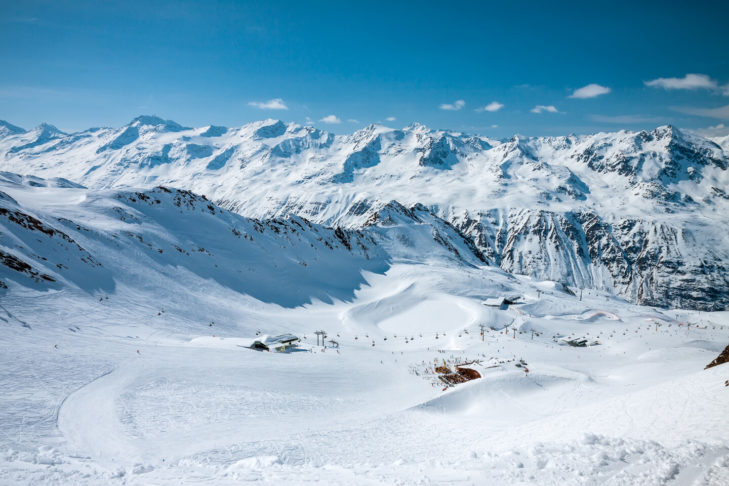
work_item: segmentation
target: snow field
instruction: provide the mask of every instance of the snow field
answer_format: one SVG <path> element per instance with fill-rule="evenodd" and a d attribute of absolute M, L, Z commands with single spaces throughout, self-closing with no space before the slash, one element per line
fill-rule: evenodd
<path fill-rule="evenodd" d="M 101 304 L 70 290 L 49 295 L 33 292 L 15 293 L 2 305 L 32 329 L 8 321 L 2 343 L 2 388 L 11 391 L 0 398 L 3 427 L 0 483 L 232 484 L 252 480 L 266 483 L 461 484 L 720 484 L 726 476 L 729 429 L 725 416 L 729 393 L 723 383 L 729 376 L 722 367 L 701 371 L 729 336 L 723 315 L 680 313 L 696 324 L 690 329 L 664 313 L 594 296 L 532 295 L 528 283 L 513 284 L 528 297 L 526 304 L 504 311 L 481 307 L 479 299 L 465 297 L 488 269 L 463 270 L 460 284 L 452 278 L 453 269 L 395 264 L 385 275 L 371 274 L 352 302 L 318 303 L 291 309 L 270 305 L 251 308 L 242 301 L 236 313 L 216 318 L 212 328 L 200 316 L 214 315 L 218 299 L 203 291 L 187 295 L 189 313 L 171 314 L 173 297 L 162 292 L 147 300 L 123 286 Z M 411 371 L 411 366 L 455 358 L 505 361 L 494 368 L 481 367 L 483 378 L 445 390 Z M 288 331 L 306 335 L 302 353 L 259 353 L 243 348 L 268 321 L 271 332 Z M 602 342 L 598 347 L 574 348 L 557 344 L 552 336 L 589 334 Z M 338 351 L 315 346 L 312 332 L 321 327 L 342 345 Z M 496 316 L 495 325 L 481 340 L 477 324 Z M 514 366 L 514 358 L 528 362 L 529 374 Z M 522 332 L 512 330 L 519 317 Z M 416 336 L 405 345 L 404 334 Z"/>
<path fill-rule="evenodd" d="M 573 297 L 558 284 L 510 275 L 496 268 L 459 262 L 443 253 L 427 251 L 427 264 L 410 259 L 434 239 L 416 226 L 394 226 L 404 240 L 420 243 L 395 256 L 371 249 L 347 251 L 326 228 L 291 222 L 257 230 L 256 222 L 209 207 L 205 199 L 159 190 L 146 200 L 134 193 L 95 193 L 77 188 L 9 186 L 4 205 L 34 214 L 45 224 L 68 232 L 83 249 L 60 237 L 8 222 L 0 236 L 4 251 L 16 253 L 57 278 L 51 285 L 2 269 L 7 288 L 0 291 L 0 484 L 239 484 L 245 480 L 273 484 L 638 484 L 727 484 L 729 441 L 727 365 L 702 370 L 729 341 L 729 314 L 643 308 L 593 289 Z M 290 332 L 302 337 L 301 351 L 287 353 L 263 353 L 244 348 L 256 338 Z M 469 363 L 483 378 L 452 387 L 445 386 L 431 370 L 444 364 Z M 517 294 L 523 303 L 503 309 L 481 305 L 485 298 Z M 316 347 L 315 330 L 325 330 L 340 349 Z M 565 342 L 582 339 L 600 344 L 574 348 Z M 103 266 L 88 263 L 90 254 Z"/>

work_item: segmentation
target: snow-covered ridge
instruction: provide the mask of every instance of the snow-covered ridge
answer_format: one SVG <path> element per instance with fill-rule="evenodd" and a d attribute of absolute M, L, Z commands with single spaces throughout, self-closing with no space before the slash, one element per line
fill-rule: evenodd
<path fill-rule="evenodd" d="M 204 195 L 225 209 L 256 219 L 285 218 L 296 215 L 321 225 L 362 230 L 382 208 L 417 209 L 468 238 L 478 254 L 506 270 L 574 285 L 610 290 L 638 302 L 664 306 L 723 309 L 729 304 L 728 266 L 729 161 L 724 144 L 667 126 L 648 131 L 532 138 L 517 136 L 501 141 L 473 135 L 432 129 L 416 124 L 398 130 L 374 124 L 349 135 L 336 135 L 314 128 L 270 119 L 233 128 L 211 126 L 190 128 L 156 117 L 140 116 L 124 127 L 93 129 L 67 135 L 46 124 L 28 132 L 4 123 L 0 129 L 0 169 L 47 178 L 61 177 L 93 189 L 150 188 L 160 185 L 183 188 Z"/>
<path fill-rule="evenodd" d="M 221 208 L 204 197 L 186 190 L 172 189 L 161 186 L 149 190 L 96 191 L 34 178 L 23 178 L 6 173 L 0 184 L 0 288 L 5 289 L 11 284 L 45 291 L 69 287 L 90 293 L 111 292 L 120 281 L 144 288 L 148 283 L 135 281 L 141 268 L 152 269 L 165 278 L 175 275 L 196 275 L 243 294 L 287 307 L 299 306 L 313 301 L 349 300 L 364 281 L 363 272 L 383 273 L 392 262 L 435 259 L 473 267 L 487 263 L 480 252 L 456 229 L 421 207 L 413 211 L 390 204 L 382 208 L 362 230 L 325 227 L 295 215 L 282 219 L 258 220 L 244 217 Z"/>

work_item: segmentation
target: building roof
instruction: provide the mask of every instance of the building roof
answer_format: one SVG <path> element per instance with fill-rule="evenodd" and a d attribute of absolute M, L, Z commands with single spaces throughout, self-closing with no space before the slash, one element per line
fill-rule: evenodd
<path fill-rule="evenodd" d="M 491 297 L 489 298 L 488 298 L 482 302 L 483 305 L 492 306 L 501 306 L 504 302 L 504 298 L 502 297 Z"/>
<path fill-rule="evenodd" d="M 508 305 L 518 303 L 521 299 L 521 295 L 514 294 L 514 295 L 494 297 L 490 297 L 486 299 L 482 302 L 483 305 L 492 306 L 497 306 Z"/>
<path fill-rule="evenodd" d="M 290 334 L 282 334 L 282 335 L 267 337 L 264 342 L 268 345 L 270 345 L 279 343 L 283 344 L 293 342 L 301 340 L 297 336 Z"/>

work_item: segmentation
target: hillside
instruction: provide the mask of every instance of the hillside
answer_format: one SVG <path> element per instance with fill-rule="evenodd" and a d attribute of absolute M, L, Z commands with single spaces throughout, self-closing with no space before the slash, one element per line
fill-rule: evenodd
<path fill-rule="evenodd" d="M 427 212 L 460 232 L 490 263 L 512 273 L 559 281 L 575 287 L 605 290 L 642 304 L 712 310 L 726 309 L 729 299 L 729 248 L 727 244 L 729 204 L 729 161 L 720 143 L 665 126 L 649 132 L 621 132 L 576 136 L 498 140 L 412 125 L 401 130 L 373 125 L 349 135 L 335 135 L 309 127 L 269 120 L 234 128 L 216 127 L 189 128 L 157 117 L 143 116 L 118 129 L 100 128 L 66 135 L 48 124 L 29 131 L 8 124 L 0 136 L 0 169 L 49 178 L 64 178 L 93 189 L 175 187 L 203 194 L 220 207 L 256 219 L 303 217 L 315 224 L 363 231 L 376 213 L 392 205 Z"/>
<path fill-rule="evenodd" d="M 729 342 L 729 321 L 725 312 L 667 311 L 629 303 L 608 293 L 588 289 L 580 294 L 558 282 L 513 275 L 492 264 L 459 231 L 424 206 L 407 207 L 391 201 L 370 214 L 359 229 L 334 229 L 293 215 L 280 219 L 252 219 L 224 210 L 202 195 L 162 186 L 149 189 L 87 189 L 65 180 L 5 174 L 0 182 L 0 393 L 0 484 L 239 484 L 243 481 L 266 483 L 438 484 L 447 481 L 508 484 L 583 484 L 586 479 L 601 484 L 724 484 L 728 478 L 726 364 L 703 370 Z M 288 354 L 248 349 L 254 341 L 284 333 L 300 336 L 301 344 Z M 444 372 L 464 368 L 480 377 L 459 385 L 444 380 Z M 482 305 L 505 296 L 519 301 L 514 305 Z M 315 330 L 328 333 L 326 347 L 316 343 Z"/>

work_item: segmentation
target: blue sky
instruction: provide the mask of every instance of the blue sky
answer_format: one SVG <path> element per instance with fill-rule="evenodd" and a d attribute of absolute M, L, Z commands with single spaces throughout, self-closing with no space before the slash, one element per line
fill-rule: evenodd
<path fill-rule="evenodd" d="M 156 114 L 189 126 L 216 124 L 232 126 L 268 117 L 311 124 L 337 132 L 349 132 L 373 121 L 400 127 L 418 121 L 434 128 L 446 128 L 500 137 L 513 134 L 552 135 L 603 130 L 650 128 L 666 123 L 696 129 L 729 124 L 729 2 L 377 2 L 307 1 L 136 2 L 0 0 L 0 118 L 28 128 L 45 121 L 69 131 L 97 126 L 121 126 L 140 114 Z"/>

